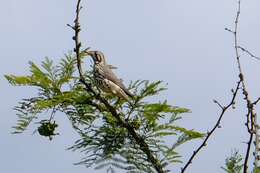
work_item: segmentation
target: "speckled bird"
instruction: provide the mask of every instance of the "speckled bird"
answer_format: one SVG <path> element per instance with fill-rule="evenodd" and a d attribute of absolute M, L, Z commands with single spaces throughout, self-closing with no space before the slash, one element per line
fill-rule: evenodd
<path fill-rule="evenodd" d="M 91 56 L 94 62 L 94 69 L 93 67 L 94 75 L 94 80 L 97 86 L 103 91 L 107 93 L 110 93 L 128 101 L 131 100 L 128 98 L 133 97 L 133 95 L 124 85 L 121 79 L 120 79 L 113 73 L 112 69 L 117 68 L 113 66 L 106 63 L 106 61 L 105 57 L 103 53 L 99 51 L 86 51 L 85 54 Z"/>

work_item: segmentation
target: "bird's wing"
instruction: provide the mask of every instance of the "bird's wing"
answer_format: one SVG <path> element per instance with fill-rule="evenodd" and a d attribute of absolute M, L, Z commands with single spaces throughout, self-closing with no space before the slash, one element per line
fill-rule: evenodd
<path fill-rule="evenodd" d="M 107 67 L 108 65 L 109 69 L 116 69 L 118 68 L 112 65 L 108 64 Z"/>
<path fill-rule="evenodd" d="M 102 75 L 107 79 L 113 82 L 117 85 L 122 89 L 123 89 L 125 93 L 131 97 L 133 96 L 133 93 L 132 95 L 124 85 L 122 82 L 122 80 L 118 78 L 117 77 L 109 67 L 110 66 L 105 66 L 103 69 L 103 73 Z"/>

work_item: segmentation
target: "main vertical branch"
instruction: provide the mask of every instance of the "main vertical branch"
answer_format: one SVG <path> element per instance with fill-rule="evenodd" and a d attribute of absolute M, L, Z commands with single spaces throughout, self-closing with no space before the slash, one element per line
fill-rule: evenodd
<path fill-rule="evenodd" d="M 82 7 L 80 6 L 81 0 L 78 0 L 76 8 L 76 17 L 74 21 L 74 25 L 75 37 L 74 35 L 73 39 L 75 42 L 75 47 L 74 51 L 76 54 L 77 61 L 77 65 L 81 81 L 84 77 L 83 76 L 81 64 L 80 50 L 81 44 L 79 40 L 80 25 L 79 21 L 79 17 L 80 11 Z"/>
<path fill-rule="evenodd" d="M 129 123 L 120 117 L 120 115 L 114 107 L 107 102 L 107 100 L 102 97 L 98 94 L 93 89 L 90 84 L 85 81 L 81 65 L 81 59 L 80 54 L 81 56 L 80 50 L 81 44 L 79 40 L 80 25 L 79 21 L 79 17 L 80 11 L 83 8 L 80 6 L 81 0 L 77 0 L 76 12 L 76 16 L 74 22 L 74 26 L 68 25 L 69 26 L 74 30 L 74 34 L 73 39 L 75 42 L 75 46 L 74 51 L 76 55 L 77 64 L 77 68 L 79 73 L 80 78 L 80 82 L 85 86 L 87 91 L 88 91 L 98 100 L 106 106 L 106 107 L 115 118 L 121 126 L 127 129 L 129 134 L 134 138 L 135 142 L 139 145 L 141 150 L 146 154 L 147 158 L 147 159 L 153 166 L 155 170 L 159 173 L 165 173 L 167 172 L 163 170 L 163 167 L 160 162 L 154 155 L 152 151 L 150 150 L 149 146 L 146 142 L 135 130 Z"/>

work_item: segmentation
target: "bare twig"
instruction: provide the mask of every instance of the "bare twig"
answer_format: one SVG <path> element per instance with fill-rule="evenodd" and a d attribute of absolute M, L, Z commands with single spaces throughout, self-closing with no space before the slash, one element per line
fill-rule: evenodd
<path fill-rule="evenodd" d="M 258 57 L 256 56 L 247 49 L 243 47 L 239 46 L 236 48 L 238 48 L 253 58 L 257 60 L 260 60 L 260 57 Z"/>
<path fill-rule="evenodd" d="M 258 104 L 259 100 L 260 102 L 260 96 L 257 100 L 252 103 L 254 105 Z"/>
<path fill-rule="evenodd" d="M 213 102 L 217 104 L 221 109 L 225 109 L 224 108 L 217 100 L 213 100 Z"/>
<path fill-rule="evenodd" d="M 148 162 L 149 161 L 150 161 L 154 168 L 158 173 L 164 173 L 167 171 L 164 171 L 162 166 L 159 161 L 153 154 L 148 145 L 145 141 L 135 130 L 129 123 L 121 118 L 120 115 L 114 107 L 108 103 L 109 102 L 105 99 L 99 94 L 94 91 L 90 84 L 85 81 L 83 74 L 81 65 L 80 50 L 81 44 L 79 40 L 80 25 L 79 20 L 79 15 L 80 11 L 82 8 L 80 5 L 81 0 L 78 0 L 77 3 L 76 11 L 76 15 L 74 23 L 74 26 L 68 25 L 70 27 L 75 31 L 75 36 L 74 34 L 73 39 L 75 42 L 75 47 L 74 51 L 76 54 L 77 62 L 77 66 L 80 78 L 80 82 L 85 86 L 87 91 L 88 91 L 98 100 L 105 105 L 105 106 L 116 119 L 121 126 L 127 129 L 130 135 L 134 138 L 136 142 L 140 147 L 141 150 L 146 154 Z"/>
<path fill-rule="evenodd" d="M 241 83 L 241 79 L 238 83 L 237 81 L 237 85 L 234 91 L 232 91 L 233 95 L 230 102 L 225 106 L 223 106 L 218 102 L 216 100 L 214 101 L 221 109 L 222 110 L 218 119 L 216 123 L 212 129 L 208 132 L 204 140 L 200 146 L 194 151 L 192 155 L 189 159 L 187 163 L 185 165 L 181 170 L 181 173 L 184 173 L 185 171 L 192 162 L 195 157 L 204 146 L 206 146 L 206 144 L 208 140 L 212 135 L 217 128 L 220 127 L 220 123 L 225 113 L 228 109 L 234 105 L 235 101 L 235 99 L 237 95 Z"/>
<path fill-rule="evenodd" d="M 230 30 L 232 29 L 226 28 L 225 29 L 225 30 L 233 34 L 234 34 L 234 31 Z"/>

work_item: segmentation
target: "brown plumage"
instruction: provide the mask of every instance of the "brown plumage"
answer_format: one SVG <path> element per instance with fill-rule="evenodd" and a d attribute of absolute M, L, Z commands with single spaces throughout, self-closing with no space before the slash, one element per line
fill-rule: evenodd
<path fill-rule="evenodd" d="M 110 65 L 107 64 L 103 53 L 99 51 L 87 51 L 86 54 L 91 56 L 94 62 L 94 74 L 95 82 L 99 88 L 101 88 L 104 92 L 111 93 L 115 95 L 128 101 L 129 101 L 129 97 L 133 97 L 133 94 L 129 92 L 127 88 L 124 85 L 121 79 L 120 79 L 116 76 L 112 70 L 112 69 L 116 68 L 114 66 Z"/>

